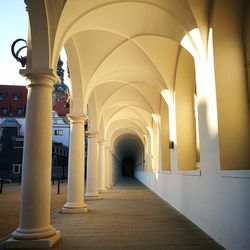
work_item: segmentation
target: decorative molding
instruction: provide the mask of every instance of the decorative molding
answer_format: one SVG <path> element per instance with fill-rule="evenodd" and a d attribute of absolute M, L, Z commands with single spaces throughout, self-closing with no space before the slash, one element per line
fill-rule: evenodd
<path fill-rule="evenodd" d="M 241 178 L 250 179 L 250 170 L 221 170 L 220 173 L 221 177 L 228 178 Z"/>
<path fill-rule="evenodd" d="M 197 176 L 201 176 L 201 170 L 178 170 L 173 172 L 178 175 L 182 175 Z"/>

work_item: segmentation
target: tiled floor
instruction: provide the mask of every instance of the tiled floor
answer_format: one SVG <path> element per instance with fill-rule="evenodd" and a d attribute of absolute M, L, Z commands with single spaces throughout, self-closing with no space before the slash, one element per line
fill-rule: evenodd
<path fill-rule="evenodd" d="M 62 238 L 54 247 L 54 249 L 77 250 L 84 249 L 148 249 L 152 250 L 156 249 L 193 250 L 207 250 L 224 249 L 214 241 L 186 218 L 180 214 L 168 204 L 135 179 L 122 179 L 120 182 L 107 192 L 102 194 L 102 200 L 89 201 L 88 204 L 91 209 L 87 214 L 66 214 L 54 213 L 52 216 L 52 223 L 61 233 Z"/>

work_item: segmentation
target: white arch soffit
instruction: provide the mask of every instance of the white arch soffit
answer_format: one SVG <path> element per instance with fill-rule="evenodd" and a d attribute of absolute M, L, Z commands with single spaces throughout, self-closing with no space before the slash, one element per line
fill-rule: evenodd
<path fill-rule="evenodd" d="M 88 106 L 88 118 L 89 124 L 88 129 L 94 131 L 96 131 L 98 129 L 97 122 L 97 115 L 96 98 L 95 93 L 93 92 L 89 99 Z M 87 105 L 86 106 L 87 108 Z"/>
<path fill-rule="evenodd" d="M 125 101 L 119 101 L 121 102 L 117 102 L 111 106 L 108 107 L 110 108 L 106 108 L 108 109 L 104 111 L 106 112 L 107 110 L 107 113 L 110 109 L 115 107 L 115 106 L 119 107 L 117 106 L 125 107 L 125 106 L 127 107 L 132 106 L 140 108 L 143 110 L 145 110 L 145 108 L 142 104 L 141 106 L 140 103 L 133 101 L 134 102 L 130 101 L 123 102 Z M 103 113 L 102 116 L 105 116 L 105 113 Z M 152 112 L 147 112 L 150 113 Z"/>
<path fill-rule="evenodd" d="M 111 116 L 111 118 L 115 116 L 118 112 L 122 112 L 125 109 L 130 109 L 134 112 L 138 114 L 137 115 L 147 124 L 147 122 L 145 118 L 141 113 L 142 112 L 147 113 L 145 114 L 149 116 L 150 117 L 151 117 L 151 113 L 147 112 L 146 110 L 141 108 L 141 107 L 133 105 L 120 105 L 114 104 L 113 106 L 109 106 L 107 110 L 106 110 L 103 112 L 108 111 L 113 107 L 116 106 L 116 107 L 121 106 L 119 109 L 114 112 Z M 103 114 L 104 113 L 100 114 L 99 113 L 98 122 L 98 126 L 99 128 L 99 123 L 101 119 L 102 121 L 103 115 L 102 117 Z"/>
<path fill-rule="evenodd" d="M 167 88 L 167 85 L 164 80 L 161 74 L 162 83 L 155 79 L 151 73 L 152 82 L 150 78 L 149 80 L 148 78 L 148 82 L 143 82 L 137 81 L 129 82 L 124 80 L 118 79 L 99 80 L 98 82 L 94 83 L 90 83 L 87 85 L 85 98 L 86 98 L 87 101 L 89 97 L 90 96 L 92 91 L 97 87 L 103 84 L 113 82 L 117 82 L 127 84 L 127 85 L 145 84 L 149 86 L 154 86 L 154 90 L 159 89 L 159 94 L 163 89 Z M 123 70 L 118 72 L 118 71 L 107 72 L 109 73 L 105 75 L 103 75 L 104 78 L 110 76 L 120 73 L 122 73 L 127 72 L 128 74 L 132 72 L 134 73 L 137 72 L 144 76 L 149 74 L 149 72 L 147 71 L 132 70 L 125 69 Z"/>
<path fill-rule="evenodd" d="M 194 28 L 196 29 L 193 29 L 186 34 L 181 41 L 180 45 L 184 48 L 193 56 L 195 60 L 199 59 L 200 60 L 205 60 L 206 56 L 206 50 L 203 43 L 201 34 L 199 29 L 198 28 Z"/>
<path fill-rule="evenodd" d="M 114 141 L 112 146 L 113 150 L 117 149 L 117 148 L 123 140 L 130 141 L 130 144 L 132 144 L 136 147 L 138 151 L 136 152 L 136 156 L 139 152 L 139 154 L 143 155 L 144 151 L 144 148 L 139 138 L 137 137 L 127 137 L 121 138 L 119 138 L 123 136 L 121 136 L 119 137 Z M 118 151 L 114 151 L 117 153 L 118 153 Z"/>
<path fill-rule="evenodd" d="M 136 85 L 141 85 L 146 84 L 144 85 L 151 86 L 144 83 L 137 83 L 139 82 L 133 83 L 126 82 L 119 80 L 113 80 L 115 81 L 111 81 L 103 82 L 103 84 L 107 83 L 111 83 L 113 82 L 118 83 L 122 83 L 123 85 L 119 88 L 118 88 L 110 95 L 108 97 L 104 103 L 101 110 L 104 110 L 109 103 L 109 101 L 112 101 L 112 97 L 124 88 L 129 86 L 130 87 L 135 88 L 143 98 L 148 106 L 149 106 L 152 111 L 156 111 L 155 110 L 151 104 L 148 100 L 149 99 L 145 96 L 144 92 L 139 89 Z M 156 90 L 152 88 L 152 91 Z M 88 100 L 86 97 L 86 101 Z M 160 90 L 159 95 L 161 92 Z M 93 90 L 94 92 L 94 89 Z"/>
<path fill-rule="evenodd" d="M 65 5 L 61 14 L 60 20 L 59 20 L 57 28 L 54 45 L 53 61 L 55 62 L 57 56 L 60 52 L 60 48 L 62 48 L 64 43 L 71 37 L 76 33 L 85 29 L 84 26 L 79 24 L 87 16 L 98 10 L 102 8 L 107 8 L 107 6 L 117 4 L 117 5 L 126 4 L 130 3 L 131 4 L 149 5 L 149 9 L 153 7 L 164 13 L 167 16 L 173 21 L 175 21 L 176 25 L 172 25 L 172 27 L 180 27 L 180 30 L 185 34 L 187 30 L 189 30 L 197 26 L 196 22 L 191 9 L 189 3 L 185 2 L 190 12 L 190 15 L 192 19 L 190 24 L 188 26 L 185 24 L 189 23 L 185 20 L 181 21 L 175 14 L 171 12 L 172 8 L 168 9 L 161 6 L 162 5 L 156 4 L 153 0 L 152 2 L 146 1 L 134 1 L 130 0 L 125 2 L 116 2 L 114 1 L 106 3 L 100 4 L 101 5 L 91 7 L 82 13 L 77 16 L 69 22 L 65 29 L 62 29 L 63 25 L 60 23 L 65 23 L 63 20 L 63 16 L 68 14 L 64 13 L 69 9 L 68 6 L 73 2 L 68 0 Z M 120 34 L 128 39 L 132 38 L 122 34 Z M 167 38 L 173 39 L 165 34 L 164 36 Z M 180 39 L 176 39 L 177 42 L 180 42 Z M 60 30 L 62 34 L 58 34 Z M 80 29 L 75 28 L 78 26 Z M 163 23 L 169 23 L 168 21 Z M 82 9 L 82 7 L 78 9 Z M 98 14 L 97 12 L 97 16 L 99 16 Z"/>
<path fill-rule="evenodd" d="M 117 137 L 118 137 L 125 134 L 134 134 L 134 135 L 139 137 L 140 139 L 141 137 L 141 136 L 136 130 L 132 128 L 133 129 L 129 128 L 118 128 L 111 134 L 110 138 L 107 138 L 106 141 L 109 146 L 110 144 L 110 148 L 113 149 L 113 143 Z"/>
<path fill-rule="evenodd" d="M 28 30 L 28 34 L 27 32 L 28 37 L 27 60 L 26 70 L 38 70 L 40 71 L 45 69 L 47 70 L 51 68 L 52 62 L 52 56 L 50 50 L 50 39 L 48 29 L 49 24 L 48 23 L 48 15 L 45 2 L 43 1 L 36 1 L 36 3 L 33 1 L 27 1 L 27 6 L 29 19 Z M 39 10 L 39 18 L 37 18 L 37 13 L 38 8 Z M 54 61 L 57 62 L 58 56 L 56 56 Z M 42 33 L 41 30 L 47 31 Z M 44 53 L 39 53 L 42 51 Z M 39 30 L 36 28 L 39 27 Z"/>
<path fill-rule="evenodd" d="M 114 121 L 118 119 L 120 119 L 124 117 L 126 119 L 135 118 L 135 120 L 141 121 L 143 125 L 149 125 L 148 122 L 141 114 L 136 108 L 135 106 L 127 106 L 120 108 L 120 109 L 113 113 L 109 119 L 108 123 L 106 125 L 107 127 Z M 148 112 L 148 117 L 152 117 L 151 116 Z M 142 109 L 140 109 L 140 111 L 145 111 Z M 127 114 L 129 111 L 129 117 Z M 147 113 L 146 110 L 145 113 Z"/>
<path fill-rule="evenodd" d="M 127 135 L 126 133 L 123 137 L 122 135 L 117 138 L 116 139 L 113 144 L 113 148 L 116 148 L 121 142 L 125 140 L 128 141 L 128 140 L 132 142 L 131 143 L 135 145 L 142 151 L 143 147 L 141 142 L 139 138 L 134 136 L 132 137 L 133 136 L 128 136 L 127 138 L 126 134 Z"/>
<path fill-rule="evenodd" d="M 137 138 L 137 140 L 139 140 L 143 147 L 142 139 L 143 137 L 136 131 L 132 129 L 130 129 L 119 128 L 113 132 L 110 139 L 110 145 L 113 150 L 115 146 L 118 142 L 119 138 Z"/>
<path fill-rule="evenodd" d="M 98 124 L 98 131 L 99 133 L 98 132 L 99 139 L 105 140 L 104 125 L 103 116 L 102 118 Z"/>
<path fill-rule="evenodd" d="M 71 78 L 70 80 L 71 84 L 70 105 L 70 112 L 74 114 L 74 113 L 78 114 L 79 113 L 84 114 L 83 98 L 84 94 L 83 94 L 81 73 L 82 71 L 81 64 L 79 60 L 79 55 L 77 52 L 77 48 L 73 38 L 70 38 L 65 45 L 65 51 L 69 50 L 72 52 L 68 54 L 67 53 L 67 58 L 69 67 L 71 74 Z M 80 111 L 76 111 L 76 109 L 83 109 Z"/>
<path fill-rule="evenodd" d="M 110 119 L 105 127 L 105 134 L 106 136 L 109 130 L 110 130 L 113 125 L 113 124 L 118 122 L 122 123 L 122 125 L 123 127 L 126 123 L 129 128 L 129 124 L 137 125 L 140 130 L 144 132 L 143 129 L 144 128 L 146 128 L 147 124 L 144 124 L 142 120 L 135 116 L 136 117 L 130 117 L 126 116 L 123 114 L 119 117 L 115 117 L 119 115 L 119 114 L 120 113 L 116 114 Z M 128 120 L 132 118 L 134 119 L 132 120 Z"/>
<path fill-rule="evenodd" d="M 146 58 L 150 63 L 152 67 L 153 67 L 160 77 L 160 81 L 159 82 L 156 78 L 155 82 L 159 84 L 161 89 L 163 89 L 168 86 L 167 85 L 162 74 L 156 65 L 152 60 L 149 55 L 145 51 L 142 47 L 131 38 L 131 39 L 123 41 L 110 51 L 99 63 L 96 67 L 89 81 L 89 84 L 87 88 L 87 92 L 89 91 L 96 86 L 98 86 L 98 82 L 91 81 L 97 72 L 105 62 L 106 61 L 112 56 L 112 54 L 119 50 L 122 46 L 129 42 L 136 46 L 142 53 L 142 55 L 146 57 Z M 134 36 L 134 38 L 139 37 L 150 36 L 154 36 L 151 34 L 141 34 L 143 35 L 138 35 Z M 107 32 L 110 33 L 114 34 L 119 35 L 113 32 Z"/>
<path fill-rule="evenodd" d="M 114 122 L 110 125 L 108 130 L 106 132 L 105 137 L 108 141 L 111 138 L 113 133 L 118 129 L 124 129 L 126 131 L 133 130 L 139 135 L 145 134 L 147 132 L 142 130 L 144 129 L 138 125 L 135 121 L 129 121 L 126 119 L 122 119 Z"/>
<path fill-rule="evenodd" d="M 106 127 L 105 130 L 105 138 L 108 138 L 109 135 L 112 134 L 112 130 L 113 131 L 117 128 L 130 128 L 137 129 L 135 130 L 141 133 L 141 134 L 146 133 L 146 127 L 143 126 L 143 124 L 141 124 L 139 120 L 132 120 L 134 121 L 129 120 L 126 118 L 122 118 L 118 119 L 109 124 L 109 127 Z"/>
<path fill-rule="evenodd" d="M 143 98 L 148 106 L 149 106 L 150 110 L 150 112 L 157 112 L 148 100 L 143 92 L 138 88 L 137 88 L 136 84 L 145 84 L 143 83 L 131 83 L 120 81 L 115 81 L 113 82 L 118 82 L 124 84 L 119 88 L 115 90 L 112 94 L 113 95 L 108 96 L 108 98 L 107 98 L 102 106 L 101 110 L 99 112 L 99 116 L 103 116 L 102 115 L 105 111 L 110 106 L 109 103 L 110 102 L 112 101 L 112 97 L 120 91 L 122 90 L 122 88 L 129 86 L 135 88 Z M 154 91 L 153 87 L 152 90 L 153 91 Z M 127 105 L 126 102 L 125 105 Z M 161 93 L 160 91 L 159 94 Z"/>

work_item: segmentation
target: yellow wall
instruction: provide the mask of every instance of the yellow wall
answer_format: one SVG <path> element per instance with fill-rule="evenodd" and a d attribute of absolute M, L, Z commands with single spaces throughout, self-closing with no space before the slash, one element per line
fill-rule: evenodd
<path fill-rule="evenodd" d="M 160 112 L 161 122 L 161 129 L 160 133 L 161 147 L 161 153 L 162 167 L 162 171 L 170 171 L 170 158 L 169 139 L 170 138 L 169 131 L 169 111 L 168 106 L 162 97 L 161 98 Z"/>
<path fill-rule="evenodd" d="M 246 72 L 244 64 L 243 31 L 244 1 L 225 0 L 223 1 L 216 1 L 215 5 L 213 21 L 214 39 L 214 48 L 215 70 L 217 96 L 218 114 L 219 136 L 221 163 L 221 169 L 225 170 L 236 169 L 250 169 L 250 131 L 249 114 L 247 96 L 247 91 Z"/>
<path fill-rule="evenodd" d="M 154 171 L 158 171 L 159 169 L 159 146 L 158 129 L 158 123 L 152 119 L 153 138 L 153 145 L 154 143 L 153 154 L 154 170 Z"/>
<path fill-rule="evenodd" d="M 177 150 L 178 170 L 191 170 L 196 169 L 196 133 L 195 124 L 194 101 L 194 81 L 195 76 L 193 59 L 191 55 L 183 49 L 180 53 L 176 77 L 175 88 L 175 97 L 176 119 L 177 143 Z"/>

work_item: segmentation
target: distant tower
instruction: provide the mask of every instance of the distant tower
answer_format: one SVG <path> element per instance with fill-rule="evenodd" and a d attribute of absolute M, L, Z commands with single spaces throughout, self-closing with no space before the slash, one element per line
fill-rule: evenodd
<path fill-rule="evenodd" d="M 64 108 L 69 108 L 69 99 L 70 93 L 69 95 L 69 90 L 68 86 L 64 83 L 64 71 L 65 71 L 62 66 L 64 64 L 60 57 L 59 57 L 57 65 L 57 74 L 60 79 L 60 81 L 55 84 L 54 83 L 54 88 L 52 96 L 53 106 L 54 109 L 55 107 L 55 105 L 61 105 L 57 103 L 59 102 L 64 102 Z"/>
<path fill-rule="evenodd" d="M 59 57 L 57 65 L 57 74 L 60 78 L 62 85 L 64 82 L 64 71 L 63 67 L 62 67 L 64 63 L 63 62 L 60 57 Z"/>

